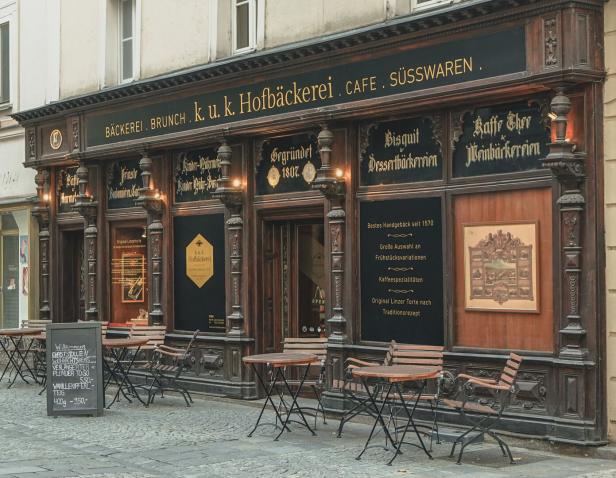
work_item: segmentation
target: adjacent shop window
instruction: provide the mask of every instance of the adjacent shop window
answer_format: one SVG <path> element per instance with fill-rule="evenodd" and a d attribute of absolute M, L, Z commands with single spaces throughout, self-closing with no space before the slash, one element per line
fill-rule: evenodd
<path fill-rule="evenodd" d="M 235 53 L 240 53 L 255 48 L 256 42 L 256 23 L 257 16 L 256 12 L 257 4 L 257 0 L 234 0 L 233 17 L 233 49 Z"/>
<path fill-rule="evenodd" d="M 134 66 L 135 37 L 135 0 L 121 0 L 119 12 L 119 60 L 120 82 L 131 81 L 134 77 Z"/>
<path fill-rule="evenodd" d="M 10 102 L 10 75 L 9 40 L 9 23 L 7 22 L 0 25 L 0 104 Z"/>

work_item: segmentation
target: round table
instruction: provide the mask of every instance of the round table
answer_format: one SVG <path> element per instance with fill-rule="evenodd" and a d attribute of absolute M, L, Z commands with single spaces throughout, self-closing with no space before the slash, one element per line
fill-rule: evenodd
<path fill-rule="evenodd" d="M 124 338 L 106 338 L 102 337 L 102 346 L 109 351 L 111 356 L 107 357 L 103 354 L 105 370 L 109 373 L 104 386 L 106 390 L 112 380 L 119 387 L 112 401 L 106 407 L 108 410 L 119 398 L 120 392 L 130 403 L 131 401 L 127 393 L 138 399 L 145 407 L 146 405 L 137 392 L 136 388 L 130 380 L 129 374 L 132 367 L 141 347 L 149 342 L 148 337 Z M 137 348 L 135 353 L 129 361 L 125 361 L 129 348 Z"/>
<path fill-rule="evenodd" d="M 353 376 L 360 378 L 365 388 L 376 416 L 371 432 L 362 451 L 357 458 L 359 460 L 368 447 L 379 422 L 386 436 L 395 446 L 394 455 L 388 463 L 389 466 L 398 455 L 409 427 L 413 429 L 419 440 L 420 445 L 405 442 L 424 450 L 428 457 L 432 458 L 424 443 L 422 438 L 413 420 L 413 415 L 428 380 L 438 378 L 442 372 L 441 368 L 431 366 L 411 365 L 394 365 L 390 366 L 382 366 L 360 367 L 352 370 Z M 386 406 L 391 410 L 397 405 L 396 401 L 400 402 L 408 418 L 401 437 L 398 441 L 393 438 L 386 424 L 382 414 Z M 410 411 L 399 384 L 406 382 L 422 382 L 416 393 L 416 399 Z M 368 380 L 377 380 L 385 383 L 386 392 L 380 407 L 378 407 L 375 400 L 378 389 L 372 392 L 368 384 Z M 390 394 L 394 388 L 394 395 Z"/>
<path fill-rule="evenodd" d="M 269 402 L 276 413 L 276 420 L 273 426 L 278 427 L 278 420 L 282 425 L 281 430 L 274 440 L 277 441 L 285 430 L 290 431 L 288 424 L 292 413 L 295 411 L 300 415 L 303 423 L 297 422 L 304 426 L 314 435 L 317 435 L 309 425 L 302 411 L 297 402 L 297 399 L 307 376 L 311 365 L 319 361 L 317 355 L 302 353 L 269 353 L 243 357 L 243 362 L 247 365 L 251 365 L 260 383 L 266 392 L 266 398 L 256 423 L 254 427 L 247 437 L 251 437 L 259 425 L 264 412 Z M 279 411 L 279 408 L 272 399 L 272 393 L 276 392 L 283 403 L 283 392 L 281 393 L 276 386 L 279 381 L 283 383 L 286 389 L 293 399 L 290 407 L 286 412 L 286 416 L 284 420 Z M 305 369 L 296 392 L 292 391 L 285 376 L 285 368 L 294 366 L 304 366 Z M 267 387 L 257 367 L 258 364 L 263 364 L 274 369 L 274 378 Z"/>
<path fill-rule="evenodd" d="M 7 337 L 10 341 L 13 347 L 12 351 L 9 351 L 2 340 L 0 340 L 0 347 L 8 359 L 8 361 L 0 377 L 0 382 L 3 378 L 11 365 L 15 370 L 16 374 L 12 381 L 9 377 L 9 388 L 14 384 L 18 376 L 26 383 L 29 383 L 24 376 L 23 367 L 25 366 L 31 377 L 38 383 L 36 376 L 29 366 L 26 360 L 27 356 L 30 351 L 33 342 L 31 341 L 28 347 L 23 353 L 20 349 L 22 341 L 24 337 L 35 336 L 45 331 L 41 328 L 9 328 L 5 329 L 0 329 L 0 337 Z"/>

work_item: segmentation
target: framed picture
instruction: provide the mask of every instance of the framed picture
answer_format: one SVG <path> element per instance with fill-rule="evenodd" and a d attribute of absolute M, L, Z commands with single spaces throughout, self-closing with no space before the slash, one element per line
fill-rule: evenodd
<path fill-rule="evenodd" d="M 465 310 L 473 310 L 512 312 L 539 313 L 538 268 L 538 228 L 536 222 L 513 222 L 509 223 L 463 224 L 465 295 Z"/>
<path fill-rule="evenodd" d="M 129 253 L 124 253 L 121 260 L 122 268 L 121 280 L 122 286 L 122 303 L 131 303 L 144 302 L 145 270 L 145 258 L 143 254 Z"/>

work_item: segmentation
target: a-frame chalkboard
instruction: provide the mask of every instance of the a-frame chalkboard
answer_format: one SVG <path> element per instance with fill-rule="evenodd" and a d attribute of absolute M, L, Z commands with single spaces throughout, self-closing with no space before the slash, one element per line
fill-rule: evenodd
<path fill-rule="evenodd" d="M 88 415 L 99 416 L 103 414 L 104 398 L 103 365 L 101 327 L 100 323 L 73 323 L 51 324 L 47 326 L 46 349 L 47 371 L 47 416 L 72 415 Z"/>

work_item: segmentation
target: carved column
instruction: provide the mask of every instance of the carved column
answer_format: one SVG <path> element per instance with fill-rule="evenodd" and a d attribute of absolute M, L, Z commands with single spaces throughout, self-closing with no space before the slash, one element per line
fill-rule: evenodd
<path fill-rule="evenodd" d="M 141 171 L 142 185 L 136 203 L 141 206 L 147 211 L 148 217 L 147 235 L 149 264 L 148 269 L 148 279 L 150 283 L 148 306 L 149 323 L 153 325 L 163 325 L 164 317 L 162 306 L 163 259 L 162 254 L 163 231 L 162 218 L 162 200 L 159 191 L 153 188 L 151 182 L 152 169 L 153 163 L 145 151 L 139 163 Z"/>
<path fill-rule="evenodd" d="M 330 201 L 330 210 L 327 215 L 330 237 L 331 271 L 332 296 L 331 300 L 332 308 L 331 316 L 327 322 L 329 326 L 329 342 L 342 343 L 347 342 L 346 319 L 344 315 L 344 249 L 346 226 L 346 216 L 344 208 L 345 186 L 343 171 L 332 167 L 331 162 L 331 153 L 335 135 L 323 124 L 317 139 L 321 161 L 321 166 L 313 183 L 312 187 L 320 191 Z"/>
<path fill-rule="evenodd" d="M 231 180 L 230 173 L 232 150 L 224 139 L 218 150 L 218 159 L 220 163 L 221 175 L 214 196 L 225 205 L 229 212 L 229 217 L 226 223 L 229 241 L 231 286 L 231 312 L 227 319 L 227 336 L 240 336 L 244 334 L 243 325 L 244 316 L 242 310 L 242 250 L 243 228 L 242 210 L 243 206 L 243 190 L 239 179 Z"/>
<path fill-rule="evenodd" d="M 89 173 L 88 169 L 84 161 L 81 161 L 77 170 L 77 174 L 79 181 L 78 186 L 79 190 L 77 199 L 73 207 L 84 219 L 84 246 L 85 252 L 87 273 L 85 318 L 90 321 L 94 321 L 98 320 L 99 316 L 97 301 L 97 241 L 98 235 L 97 222 L 98 204 L 87 192 Z"/>
<path fill-rule="evenodd" d="M 544 166 L 552 170 L 561 187 L 561 195 L 557 201 L 560 215 L 560 237 L 562 248 L 562 273 L 563 283 L 561 300 L 563 313 L 561 321 L 561 344 L 560 357 L 581 360 L 587 356 L 588 351 L 585 345 L 586 331 L 580 311 L 579 301 L 581 284 L 582 260 L 582 250 L 581 225 L 584 218 L 585 199 L 582 193 L 582 186 L 585 176 L 583 155 L 574 153 L 575 145 L 566 139 L 567 117 L 571 106 L 569 98 L 564 94 L 564 88 L 556 88 L 556 94 L 551 102 L 551 108 L 555 117 L 552 121 L 556 131 L 555 140 L 549 146 L 550 152 L 543 162 Z"/>
<path fill-rule="evenodd" d="M 50 241 L 49 220 L 49 207 L 48 205 L 49 197 L 47 192 L 49 188 L 49 174 L 47 170 L 43 169 L 38 169 L 35 178 L 37 193 L 37 202 L 32 211 L 33 216 L 37 219 L 39 226 L 39 248 L 40 280 L 39 303 L 39 318 L 42 320 L 50 320 L 51 316 L 49 300 L 49 245 Z"/>

